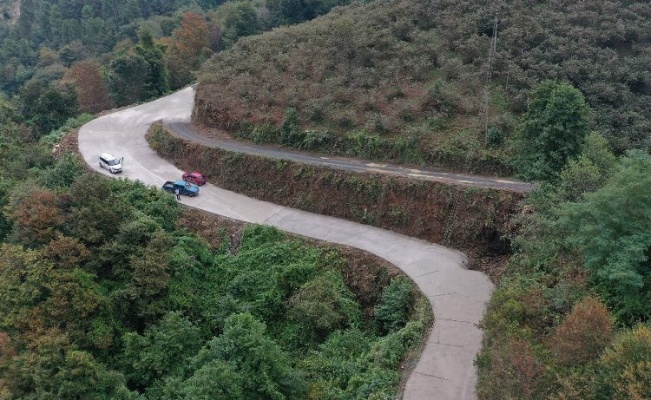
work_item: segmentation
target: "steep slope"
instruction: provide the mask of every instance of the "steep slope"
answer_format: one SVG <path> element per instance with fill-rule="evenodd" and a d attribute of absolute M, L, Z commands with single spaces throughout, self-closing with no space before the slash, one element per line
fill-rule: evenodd
<path fill-rule="evenodd" d="M 509 173 L 505 160 L 508 156 L 508 138 L 517 126 L 517 117 L 526 107 L 528 90 L 544 79 L 567 81 L 582 90 L 594 111 L 594 128 L 603 133 L 617 152 L 632 147 L 650 148 L 651 112 L 647 106 L 651 90 L 651 75 L 645 67 L 651 62 L 651 6 L 648 2 L 595 0 L 590 2 L 490 1 L 397 0 L 372 2 L 340 8 L 314 21 L 241 40 L 232 50 L 218 54 L 204 66 L 199 82 L 193 121 L 218 128 L 261 142 L 274 142 L 311 149 L 451 167 L 459 170 Z"/>

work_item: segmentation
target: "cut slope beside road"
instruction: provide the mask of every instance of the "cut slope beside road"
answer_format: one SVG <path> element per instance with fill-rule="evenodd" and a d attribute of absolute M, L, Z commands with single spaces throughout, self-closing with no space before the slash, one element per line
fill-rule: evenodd
<path fill-rule="evenodd" d="M 482 333 L 477 326 L 482 317 L 493 286 L 485 274 L 465 269 L 466 258 L 462 253 L 396 233 L 340 219 L 313 214 L 257 200 L 208 184 L 203 186 L 199 197 L 182 199 L 186 205 L 247 222 L 271 225 L 288 232 L 366 250 L 391 262 L 407 274 L 430 301 L 435 315 L 435 321 L 422 354 L 407 383 L 403 396 L 407 400 L 454 400 L 475 399 L 476 371 L 473 361 L 481 346 Z M 144 137 L 152 122 L 163 120 L 166 124 L 189 123 L 195 93 L 191 87 L 164 98 L 98 118 L 83 126 L 79 133 L 79 149 L 86 162 L 100 173 L 113 176 L 98 166 L 97 157 L 102 151 L 125 157 L 124 172 L 119 177 L 133 179 L 157 187 L 167 180 L 179 178 L 182 171 L 157 155 L 148 145 Z"/>
<path fill-rule="evenodd" d="M 512 179 L 473 175 L 443 171 L 439 169 L 406 167 L 388 164 L 340 157 L 319 155 L 291 150 L 284 148 L 275 148 L 228 140 L 207 137 L 197 132 L 188 123 L 176 121 L 165 124 L 176 136 L 188 141 L 210 147 L 218 148 L 229 151 L 292 161 L 305 164 L 324 166 L 331 168 L 357 172 L 368 172 L 399 176 L 413 179 L 426 180 L 473 187 L 506 190 L 518 192 L 527 192 L 534 188 L 532 184 Z"/>

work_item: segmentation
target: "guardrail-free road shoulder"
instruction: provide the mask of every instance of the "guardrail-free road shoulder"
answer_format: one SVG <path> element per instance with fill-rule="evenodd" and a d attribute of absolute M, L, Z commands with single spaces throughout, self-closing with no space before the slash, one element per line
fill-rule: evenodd
<path fill-rule="evenodd" d="M 419 360 L 408 380 L 403 396 L 407 400 L 455 400 L 476 399 L 476 371 L 473 361 L 481 346 L 482 333 L 477 325 L 482 317 L 493 286 L 485 274 L 465 269 L 466 258 L 462 253 L 396 233 L 348 221 L 301 211 L 250 198 L 206 183 L 202 186 L 200 196 L 181 199 L 186 205 L 247 222 L 271 225 L 285 231 L 366 250 L 391 262 L 411 277 L 431 303 L 435 317 L 435 323 Z M 120 177 L 135 180 L 157 187 L 167 180 L 180 177 L 182 172 L 149 148 L 144 136 L 152 122 L 162 120 L 166 123 L 188 122 L 192 111 L 194 92 L 192 88 L 186 88 L 169 96 L 95 119 L 82 127 L 79 134 L 79 149 L 86 162 L 100 173 L 117 178 L 99 167 L 97 158 L 100 153 L 108 152 L 124 159 L 124 169 Z"/>

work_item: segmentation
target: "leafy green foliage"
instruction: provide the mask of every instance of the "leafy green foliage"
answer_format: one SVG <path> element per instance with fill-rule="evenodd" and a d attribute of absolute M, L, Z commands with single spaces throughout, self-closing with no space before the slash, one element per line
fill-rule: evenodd
<path fill-rule="evenodd" d="M 275 26 L 294 24 L 310 20 L 318 16 L 327 13 L 332 7 L 348 4 L 349 0 L 313 0 L 307 1 L 285 0 L 266 0 L 266 5 L 269 10 L 271 22 Z"/>
<path fill-rule="evenodd" d="M 386 332 L 396 331 L 404 326 L 407 322 L 413 306 L 414 299 L 413 295 L 414 287 L 412 283 L 406 278 L 394 278 L 384 290 L 382 294 L 381 302 L 375 307 L 374 312 L 376 318 L 380 325 L 381 331 Z"/>
<path fill-rule="evenodd" d="M 108 369 L 91 354 L 87 352 L 74 349 L 66 335 L 56 331 L 49 331 L 32 344 L 33 351 L 18 356 L 12 360 L 3 372 L 13 379 L 7 380 L 6 388 L 11 394 L 15 394 L 21 397 L 42 398 L 80 398 L 89 396 L 93 398 L 105 400 L 113 399 L 126 400 L 136 399 L 136 394 L 127 389 L 124 378 L 121 374 L 113 370 Z"/>
<path fill-rule="evenodd" d="M 47 170 L 42 173 L 39 180 L 42 185 L 50 189 L 54 189 L 68 187 L 72 185 L 77 177 L 83 174 L 84 170 L 84 167 L 76 156 L 68 153 L 54 163 L 53 168 Z"/>
<path fill-rule="evenodd" d="M 629 318 L 648 317 L 647 305 L 649 293 L 648 250 L 651 246 L 650 225 L 648 205 L 651 166 L 651 156 L 638 152 L 633 152 L 621 160 L 620 165 L 603 188 L 596 192 L 587 195 L 582 203 L 568 204 L 560 222 L 573 227 L 567 239 L 568 243 L 578 248 L 584 258 L 586 267 L 591 270 L 599 288 L 607 296 L 612 304 Z"/>
<path fill-rule="evenodd" d="M 119 231 L 121 223 L 129 220 L 134 210 L 131 206 L 112 189 L 111 183 L 105 180 L 89 179 L 87 175 L 75 181 L 69 190 L 72 198 L 70 223 L 68 227 L 72 234 L 88 243 L 102 243 L 115 235 Z"/>
<path fill-rule="evenodd" d="M 242 381 L 242 392 L 245 398 L 257 398 L 300 399 L 303 388 L 302 378 L 290 365 L 289 358 L 273 340 L 266 335 L 265 325 L 249 314 L 235 314 L 227 320 L 223 334 L 209 342 L 206 347 L 200 351 L 193 362 L 193 366 L 201 366 L 214 360 L 220 360 L 232 364 L 236 372 L 248 378 Z"/>
<path fill-rule="evenodd" d="M 0 385 L 3 395 L 25 398 L 77 398 L 87 395 L 100 399 L 174 399 L 223 397 L 237 399 L 303 399 L 322 386 L 347 398 L 393 397 L 398 383 L 398 364 L 421 339 L 430 313 L 419 313 L 396 337 L 373 347 L 384 338 L 376 335 L 373 321 L 364 319 L 357 299 L 342 277 L 347 261 L 334 251 L 310 246 L 302 241 L 290 240 L 273 227 L 247 226 L 235 253 L 227 247 L 215 251 L 196 236 L 178 229 L 179 206 L 170 196 L 136 182 L 96 179 L 84 174 L 57 175 L 76 160 L 68 154 L 48 170 L 37 173 L 52 190 L 30 183 L 28 192 L 9 186 L 4 192 L 7 239 L 15 243 L 0 245 Z M 346 369 L 322 375 L 309 359 L 323 362 L 322 372 L 346 362 Z"/>
<path fill-rule="evenodd" d="M 69 86 L 65 86 L 57 87 L 53 85 L 44 85 L 38 81 L 32 80 L 22 88 L 20 94 L 21 112 L 27 123 L 34 126 L 37 136 L 39 137 L 61 126 L 70 118 L 75 116 L 78 112 L 78 105 L 75 91 Z"/>
<path fill-rule="evenodd" d="M 48 146 L 54 146 L 60 141 L 62 137 L 73 129 L 78 128 L 85 124 L 85 123 L 89 122 L 94 118 L 89 114 L 82 114 L 75 117 L 72 117 L 67 120 L 64 125 L 46 135 L 42 136 L 39 140 L 39 142 Z"/>
<path fill-rule="evenodd" d="M 253 3 L 248 1 L 238 1 L 236 2 L 228 2 L 222 5 L 216 12 L 216 19 L 219 21 L 222 28 L 222 34 L 221 36 L 223 47 L 229 49 L 241 37 L 257 34 L 262 32 L 262 25 L 258 18 L 256 10 Z"/>
<path fill-rule="evenodd" d="M 556 186 L 542 184 L 532 193 L 518 222 L 523 226 L 520 235 L 514 242 L 517 250 L 507 274 L 494 294 L 483 322 L 485 330 L 485 347 L 478 360 L 480 372 L 479 392 L 481 397 L 491 399 L 514 397 L 564 399 L 583 398 L 588 399 L 643 398 L 649 387 L 648 361 L 644 359 L 648 329 L 635 325 L 648 320 L 649 286 L 648 233 L 648 192 L 651 157 L 642 151 L 632 151 L 617 159 L 608 151 L 601 135 L 587 135 L 580 155 L 559 174 Z M 618 335 L 614 329 L 615 325 L 622 328 Z"/>
<path fill-rule="evenodd" d="M 218 360 L 212 360 L 203 365 L 193 373 L 191 377 L 184 381 L 176 379 L 169 379 L 164 389 L 163 399 L 185 399 L 189 398 L 207 400 L 220 398 L 238 400 L 244 400 L 248 398 L 243 396 L 243 381 L 247 378 L 239 373 L 231 363 Z"/>
<path fill-rule="evenodd" d="M 588 109 L 582 94 L 576 89 L 569 85 L 548 81 L 543 83 L 535 89 L 530 103 L 520 128 L 519 142 L 517 146 L 518 168 L 520 173 L 528 179 L 548 181 L 553 180 L 569 161 L 577 156 L 580 152 L 583 141 L 589 130 L 587 115 Z"/>
<path fill-rule="evenodd" d="M 334 272 L 330 272 L 320 276 L 302 286 L 289 300 L 289 317 L 299 326 L 297 334 L 304 343 L 317 342 L 322 342 L 331 332 L 348 327 L 357 325 L 360 321 L 360 311 L 350 292 L 345 286 L 340 275 Z"/>
<path fill-rule="evenodd" d="M 153 34 L 148 28 L 144 27 L 138 31 L 139 42 L 135 47 L 135 52 L 143 57 L 149 66 L 148 73 L 144 78 L 145 89 L 147 98 L 154 98 L 166 93 L 169 91 L 169 81 L 168 72 L 165 68 L 164 61 L 164 46 L 154 42 Z"/>
<path fill-rule="evenodd" d="M 110 96 L 117 106 L 122 106 L 135 103 L 149 98 L 149 94 L 147 86 L 147 78 L 153 75 L 150 69 L 150 65 L 144 57 L 139 54 L 124 54 L 117 57 L 111 62 L 109 67 L 110 71 L 108 77 L 108 88 Z"/>
<path fill-rule="evenodd" d="M 147 388 L 157 380 L 169 375 L 182 373 L 187 367 L 188 359 L 196 354 L 201 346 L 201 338 L 199 328 L 185 318 L 178 312 L 170 312 L 163 317 L 158 324 L 146 329 L 143 336 L 133 332 L 125 334 L 122 339 L 124 341 L 123 360 L 130 360 L 130 365 L 125 366 L 126 374 L 132 384 L 140 388 Z"/>

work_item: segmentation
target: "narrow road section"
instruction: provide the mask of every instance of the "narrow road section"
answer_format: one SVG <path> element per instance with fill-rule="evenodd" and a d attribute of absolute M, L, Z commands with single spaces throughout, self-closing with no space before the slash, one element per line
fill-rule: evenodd
<path fill-rule="evenodd" d="M 288 232 L 357 248 L 370 252 L 394 264 L 408 275 L 430 301 L 435 315 L 435 321 L 422 354 L 407 383 L 403 396 L 404 400 L 475 400 L 477 373 L 473 361 L 481 347 L 482 333 L 477 326 L 482 317 L 494 286 L 485 275 L 465 268 L 467 260 L 462 253 L 434 244 L 388 231 L 344 220 L 305 212 L 254 199 L 208 184 L 202 187 L 199 197 L 181 199 L 185 205 L 247 222 L 271 225 Z M 144 137 L 150 125 L 160 120 L 167 124 L 189 123 L 195 94 L 192 88 L 186 88 L 169 96 L 95 119 L 82 127 L 79 133 L 79 149 L 85 161 L 99 173 L 116 178 L 128 178 L 159 188 L 167 180 L 179 179 L 182 172 L 150 149 Z M 118 157 L 124 157 L 124 169 L 121 175 L 112 175 L 98 166 L 98 154 L 108 152 Z"/>
<path fill-rule="evenodd" d="M 382 163 L 330 156 L 322 156 L 281 148 L 274 148 L 228 140 L 207 137 L 196 132 L 188 123 L 180 122 L 171 122 L 166 124 L 167 128 L 179 138 L 209 147 L 218 148 L 229 151 L 292 161 L 305 164 L 324 166 L 336 169 L 359 172 L 376 173 L 400 176 L 414 179 L 434 181 L 483 188 L 489 188 L 521 192 L 527 192 L 532 190 L 532 184 L 516 180 L 501 178 L 480 176 L 449 172 L 437 169 L 411 168 Z"/>

